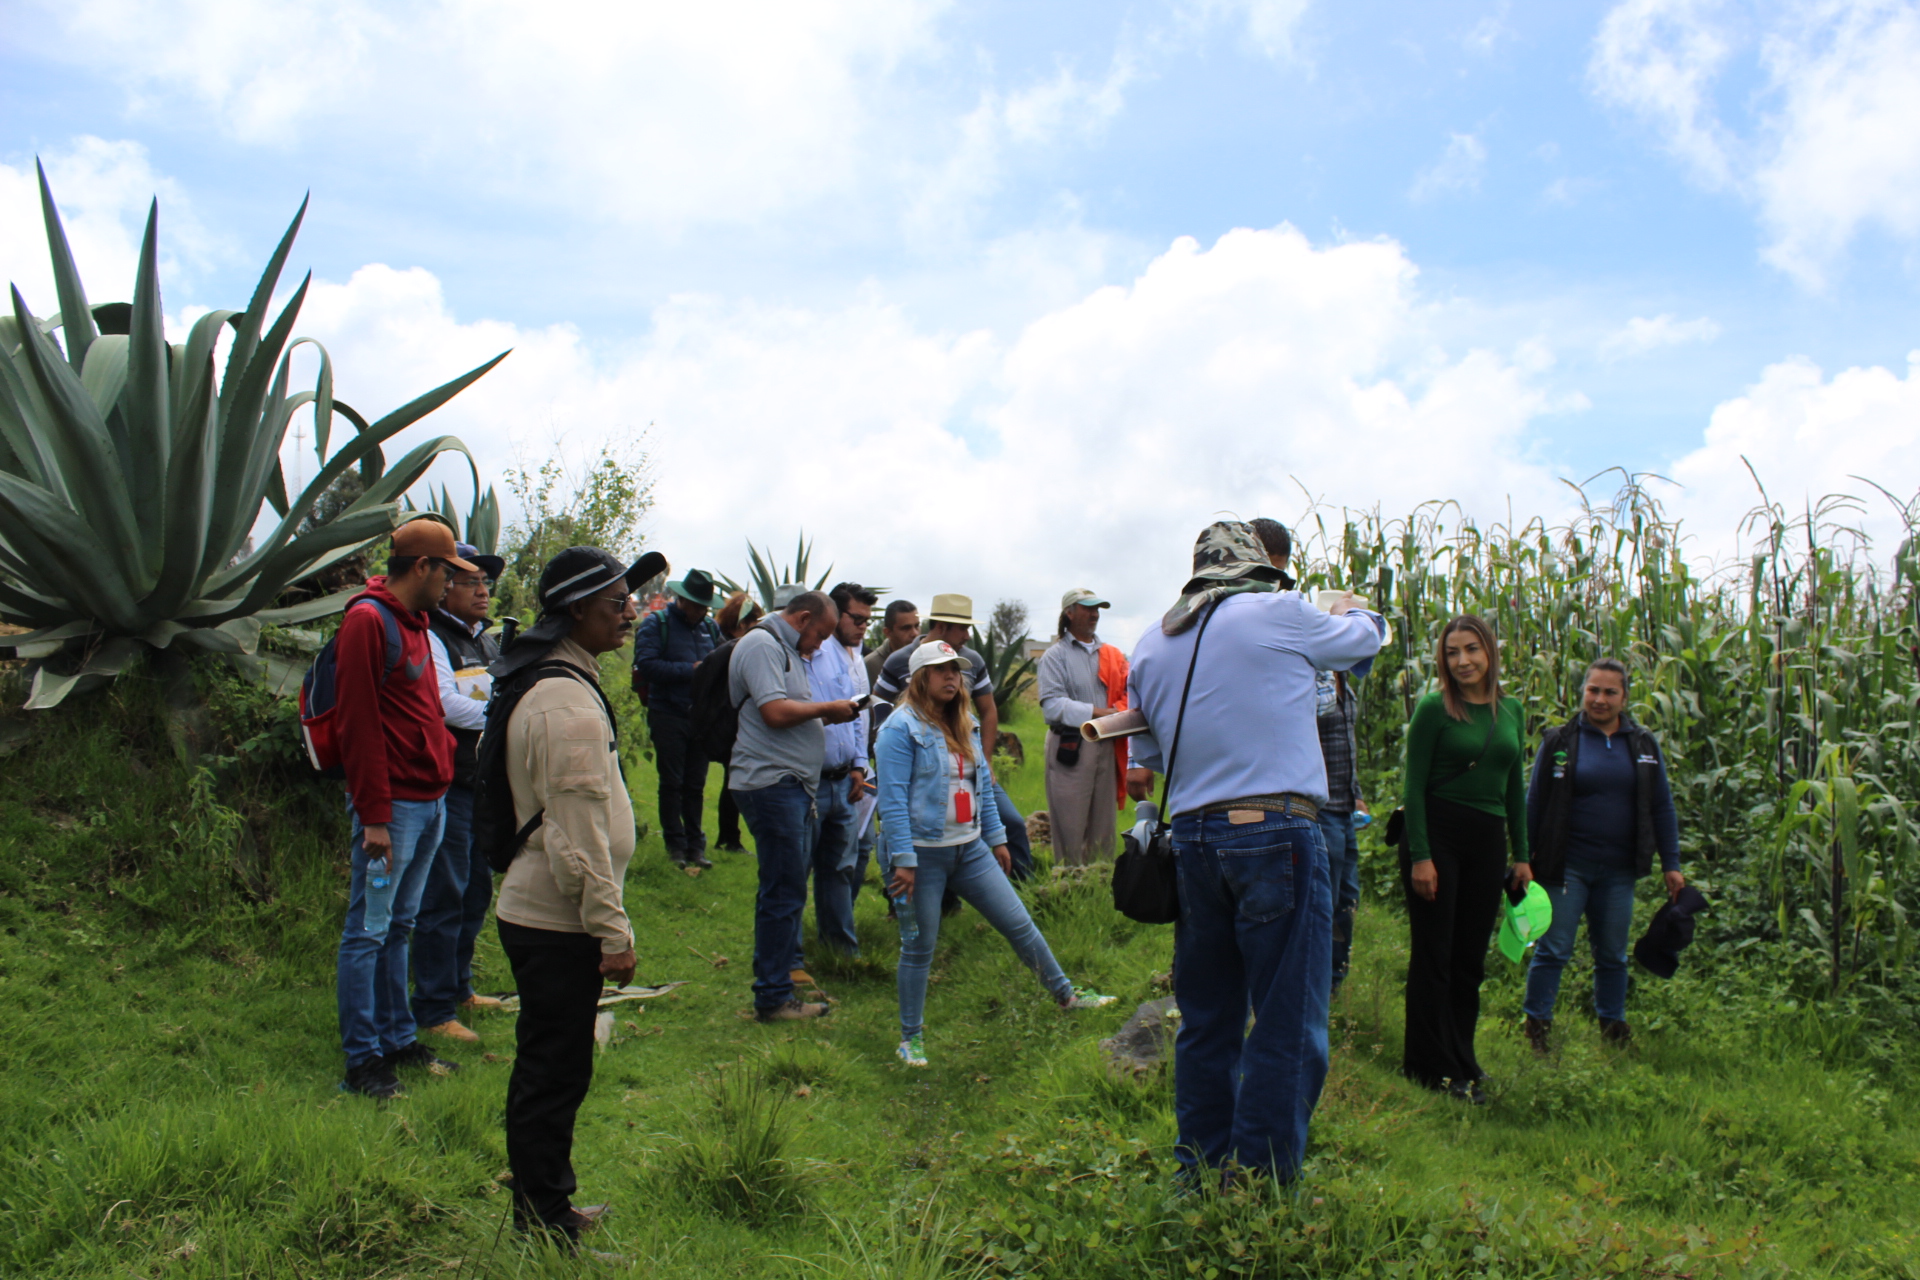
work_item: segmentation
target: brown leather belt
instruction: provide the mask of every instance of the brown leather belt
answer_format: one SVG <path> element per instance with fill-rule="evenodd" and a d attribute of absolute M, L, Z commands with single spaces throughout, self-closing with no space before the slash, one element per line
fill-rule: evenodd
<path fill-rule="evenodd" d="M 1283 793 L 1276 795 L 1246 797 L 1205 805 L 1200 812 L 1211 814 L 1232 813 L 1238 811 L 1258 811 L 1283 813 L 1293 816 L 1317 820 L 1320 804 L 1311 798 L 1294 793 Z"/>

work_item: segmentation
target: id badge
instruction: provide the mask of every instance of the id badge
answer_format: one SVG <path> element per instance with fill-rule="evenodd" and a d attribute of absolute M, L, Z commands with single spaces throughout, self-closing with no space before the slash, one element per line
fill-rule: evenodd
<path fill-rule="evenodd" d="M 966 824 L 972 821 L 972 812 L 971 795 L 964 791 L 956 791 L 953 796 L 954 801 L 955 821 L 959 824 Z"/>

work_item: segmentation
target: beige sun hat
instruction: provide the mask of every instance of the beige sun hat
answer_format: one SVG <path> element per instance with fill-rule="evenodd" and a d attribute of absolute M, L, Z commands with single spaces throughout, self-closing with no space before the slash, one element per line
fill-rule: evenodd
<path fill-rule="evenodd" d="M 929 621 L 970 626 L 975 625 L 970 596 L 953 593 L 943 593 L 934 595 L 929 616 Z"/>

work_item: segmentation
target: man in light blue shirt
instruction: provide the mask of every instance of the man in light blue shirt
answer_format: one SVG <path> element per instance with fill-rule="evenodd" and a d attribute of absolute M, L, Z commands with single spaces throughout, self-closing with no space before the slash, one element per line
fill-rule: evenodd
<path fill-rule="evenodd" d="M 824 758 L 816 800 L 817 817 L 812 862 L 817 937 L 848 956 L 859 954 L 852 909 L 860 875 L 865 869 L 858 863 L 859 815 L 867 810 L 861 802 L 872 789 L 868 774 L 870 717 L 863 712 L 847 723 L 826 725 Z M 835 634 L 822 643 L 809 660 L 811 686 L 820 700 L 859 702 L 869 691 L 867 672 L 858 650 L 870 624 L 878 595 L 857 583 L 842 582 L 828 593 L 840 612 Z"/>
<path fill-rule="evenodd" d="M 1135 646 L 1128 684 L 1129 706 L 1145 714 L 1150 731 L 1131 740 L 1130 792 L 1143 798 L 1154 772 L 1171 768 L 1165 812 L 1170 813 L 1182 911 L 1176 929 L 1175 992 L 1182 1014 L 1175 1064 L 1178 1157 L 1186 1179 L 1233 1163 L 1289 1182 L 1297 1172 L 1327 1068 L 1332 904 L 1326 852 L 1316 815 L 1328 792 L 1316 721 L 1315 671 L 1364 668 L 1379 650 L 1384 626 L 1376 615 L 1346 609 L 1324 614 L 1297 593 L 1278 591 L 1280 576 L 1249 525 L 1231 520 L 1210 526 L 1195 545 L 1194 572 L 1177 603 Z"/>

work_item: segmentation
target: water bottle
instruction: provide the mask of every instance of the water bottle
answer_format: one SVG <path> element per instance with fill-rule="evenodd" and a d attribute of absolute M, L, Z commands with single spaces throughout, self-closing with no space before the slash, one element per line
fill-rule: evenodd
<path fill-rule="evenodd" d="M 1129 834 L 1135 842 L 1135 847 L 1144 852 L 1148 849 L 1158 820 L 1158 805 L 1152 800 L 1139 801 L 1136 807 L 1136 823 Z"/>
<path fill-rule="evenodd" d="M 375 870 L 373 860 L 368 861 L 368 885 L 371 890 L 384 890 L 391 884 L 388 870 L 391 860 L 384 858 L 379 860 L 379 869 Z"/>
<path fill-rule="evenodd" d="M 909 894 L 902 894 L 891 899 L 896 909 L 896 918 L 902 943 L 906 944 L 915 942 L 919 935 L 917 911 L 913 905 Z"/>

